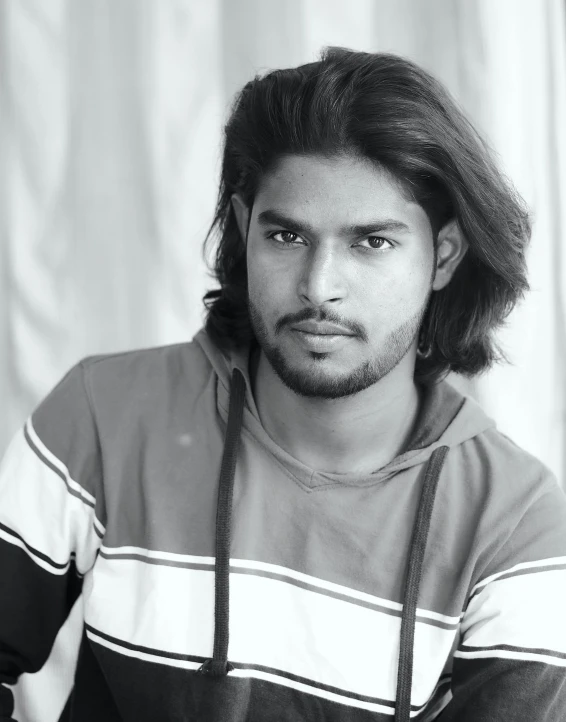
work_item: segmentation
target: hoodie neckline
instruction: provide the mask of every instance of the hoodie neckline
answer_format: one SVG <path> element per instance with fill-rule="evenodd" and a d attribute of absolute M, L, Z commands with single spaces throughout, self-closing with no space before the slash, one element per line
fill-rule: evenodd
<path fill-rule="evenodd" d="M 383 482 L 403 470 L 424 463 L 436 449 L 442 446 L 455 446 L 494 426 L 494 422 L 473 399 L 462 394 L 446 380 L 422 386 L 421 405 L 411 436 L 404 449 L 393 459 L 381 468 L 369 474 L 341 473 L 324 472 L 311 468 L 294 457 L 276 443 L 263 428 L 253 394 L 250 373 L 250 364 L 254 346 L 245 346 L 225 352 L 216 346 L 202 328 L 194 339 L 202 348 L 217 374 L 217 407 L 223 421 L 227 422 L 231 378 L 235 368 L 240 371 L 245 383 L 245 402 L 243 416 L 243 431 L 253 437 L 273 456 L 285 473 L 306 490 L 321 490 L 339 486 L 351 486 L 364 487 Z"/>

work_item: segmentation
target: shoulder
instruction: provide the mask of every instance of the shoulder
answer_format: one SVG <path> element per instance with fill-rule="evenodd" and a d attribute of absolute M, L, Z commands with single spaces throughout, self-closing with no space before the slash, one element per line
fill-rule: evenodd
<path fill-rule="evenodd" d="M 495 502 L 500 499 L 509 501 L 513 498 L 525 500 L 531 499 L 552 490 L 564 495 L 558 484 L 555 476 L 548 466 L 495 427 L 491 426 L 461 444 L 459 454 L 463 468 L 467 471 L 466 477 L 473 483 L 479 486 Z"/>
<path fill-rule="evenodd" d="M 162 378 L 186 375 L 188 381 L 197 374 L 207 372 L 210 368 L 210 363 L 207 359 L 201 347 L 194 341 L 139 349 L 115 353 L 95 355 L 82 359 L 77 365 L 89 379 L 100 379 L 109 380 L 114 378 L 122 380 L 127 379 L 145 379 L 149 377 Z"/>
<path fill-rule="evenodd" d="M 86 357 L 72 367 L 34 410 L 31 421 L 39 436 L 49 445 L 56 448 L 79 441 L 94 447 L 100 430 L 100 419 L 115 419 L 117 424 L 126 416 L 140 412 L 156 414 L 182 391 L 186 399 L 196 396 L 211 377 L 212 367 L 198 343 L 192 342 Z"/>
<path fill-rule="evenodd" d="M 141 349 L 120 353 L 92 356 L 84 359 L 77 365 L 83 375 L 85 386 L 93 408 L 97 409 L 109 404 L 114 408 L 120 403 L 129 405 L 133 402 L 156 402 L 176 393 L 181 388 L 185 394 L 190 395 L 203 387 L 211 376 L 212 366 L 198 343 L 191 342 Z"/>
<path fill-rule="evenodd" d="M 495 428 L 490 428 L 462 445 L 463 464 L 474 472 L 466 475 L 468 482 L 476 488 L 476 500 L 481 508 L 476 529 L 478 549 L 483 549 L 478 562 L 479 577 L 484 578 L 519 565 L 535 563 L 545 559 L 566 559 L 566 495 L 552 472 L 542 461 Z"/>

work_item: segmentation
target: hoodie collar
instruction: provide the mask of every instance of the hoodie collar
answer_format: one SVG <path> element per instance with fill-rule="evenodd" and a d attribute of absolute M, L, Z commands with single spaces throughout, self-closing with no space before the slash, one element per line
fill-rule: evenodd
<path fill-rule="evenodd" d="M 385 480 L 402 469 L 423 463 L 435 449 L 441 446 L 454 447 L 495 426 L 495 423 L 471 397 L 462 394 L 444 379 L 436 384 L 423 385 L 422 403 L 412 435 L 403 451 L 384 467 L 373 473 L 372 477 L 324 473 L 317 474 L 323 484 L 351 482 L 357 485 L 363 479 L 368 483 Z M 198 343 L 209 360 L 218 377 L 218 407 L 221 415 L 226 422 L 228 410 L 230 382 L 234 369 L 239 369 L 245 381 L 244 425 L 248 425 L 253 432 L 262 435 L 262 441 L 286 464 L 296 468 L 294 474 L 311 488 L 314 484 L 313 471 L 301 464 L 274 443 L 263 430 L 253 395 L 250 374 L 250 361 L 255 347 L 245 346 L 224 353 L 216 346 L 203 328 L 193 338 Z"/>

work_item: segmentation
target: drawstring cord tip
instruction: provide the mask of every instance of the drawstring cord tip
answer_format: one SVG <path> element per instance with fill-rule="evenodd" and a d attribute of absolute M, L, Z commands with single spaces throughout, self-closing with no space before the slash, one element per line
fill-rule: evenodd
<path fill-rule="evenodd" d="M 230 672 L 234 670 L 234 666 L 229 662 L 224 662 L 212 659 L 207 659 L 197 671 L 200 673 L 213 677 L 220 677 L 225 676 Z"/>

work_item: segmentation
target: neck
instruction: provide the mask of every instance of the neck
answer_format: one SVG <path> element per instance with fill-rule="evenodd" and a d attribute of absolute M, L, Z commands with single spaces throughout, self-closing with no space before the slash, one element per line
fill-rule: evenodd
<path fill-rule="evenodd" d="M 318 399 L 299 396 L 286 387 L 275 373 L 262 352 L 251 361 L 250 372 L 254 397 L 262 425 L 273 441 L 299 461 L 318 471 L 337 473 L 369 474 L 383 467 L 404 450 L 411 436 L 420 405 L 419 390 L 413 379 L 412 369 L 403 367 L 403 363 L 374 385 L 357 394 L 339 399 Z"/>

